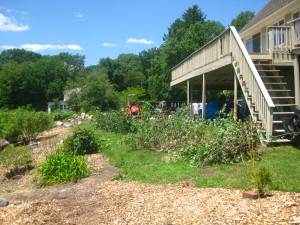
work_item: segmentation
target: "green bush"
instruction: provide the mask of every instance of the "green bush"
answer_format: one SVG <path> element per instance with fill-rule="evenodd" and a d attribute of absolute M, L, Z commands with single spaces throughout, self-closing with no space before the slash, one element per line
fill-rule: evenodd
<path fill-rule="evenodd" d="M 99 151 L 102 146 L 102 145 L 101 141 L 97 139 L 93 131 L 90 130 L 86 128 L 82 128 L 78 127 L 79 128 L 75 128 L 74 133 L 66 138 L 63 143 L 61 150 L 65 152 L 69 152 L 74 153 L 80 155 L 89 154 L 99 152 Z"/>
<path fill-rule="evenodd" d="M 192 144 L 201 143 L 203 142 L 207 126 L 205 125 L 205 121 L 199 119 L 194 121 L 182 114 L 174 114 L 169 117 L 162 114 L 158 114 L 155 119 L 147 118 L 145 117 L 139 120 L 134 120 L 134 127 L 136 130 L 136 132 L 129 135 L 125 138 L 125 142 L 131 146 L 136 149 L 147 149 L 152 150 L 171 149 L 175 150 L 188 145 Z"/>
<path fill-rule="evenodd" d="M 57 109 L 55 110 L 51 113 L 52 118 L 53 116 L 54 121 L 65 121 L 71 118 L 72 118 L 75 113 L 73 112 L 64 112 L 60 110 Z"/>
<path fill-rule="evenodd" d="M 241 162 L 249 159 L 250 157 L 248 146 L 248 135 L 245 126 L 242 122 L 238 122 L 229 117 L 225 118 L 219 118 L 211 122 L 209 126 L 212 127 L 217 127 L 218 131 L 211 139 L 202 144 L 198 145 L 194 145 L 184 148 L 180 149 L 175 155 L 183 158 L 190 161 L 192 164 L 202 166 L 215 164 L 219 164 L 234 163 Z"/>
<path fill-rule="evenodd" d="M 74 182 L 81 178 L 88 177 L 91 173 L 87 166 L 87 160 L 84 156 L 80 156 L 72 154 L 66 152 L 58 151 L 55 153 L 53 153 L 47 156 L 46 160 L 39 166 L 37 171 L 40 176 L 35 179 L 39 186 L 42 187 L 61 183 L 70 181 Z"/>
<path fill-rule="evenodd" d="M 95 115 L 96 127 L 104 131 L 119 133 L 127 134 L 135 131 L 135 129 L 133 125 L 133 121 L 137 118 L 131 118 L 127 113 L 114 111 L 106 113 L 98 112 Z"/>
<path fill-rule="evenodd" d="M 10 142 L 25 141 L 30 141 L 36 138 L 37 134 L 43 131 L 51 128 L 53 124 L 53 120 L 51 116 L 44 112 L 40 112 L 30 111 L 24 108 L 20 108 L 16 110 L 0 110 L 0 137 L 2 137 Z"/>
<path fill-rule="evenodd" d="M 32 167 L 33 159 L 32 153 L 30 151 L 28 147 L 20 146 L 22 147 L 14 147 L 13 145 L 9 145 L 1 152 L 0 153 L 0 164 L 8 171 L 6 172 L 17 173 L 24 169 L 28 169 Z"/>

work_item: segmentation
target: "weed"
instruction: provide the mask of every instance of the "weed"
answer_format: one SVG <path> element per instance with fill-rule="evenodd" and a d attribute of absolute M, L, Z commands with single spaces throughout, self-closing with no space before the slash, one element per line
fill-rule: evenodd
<path fill-rule="evenodd" d="M 271 179 L 271 175 L 269 171 L 269 170 L 264 167 L 261 167 L 258 172 L 258 189 L 260 197 L 263 197 L 267 189 L 267 186 L 272 183 Z"/>
<path fill-rule="evenodd" d="M 39 177 L 35 177 L 35 180 L 41 188 L 42 187 L 65 182 L 71 181 L 74 182 L 81 178 L 88 177 L 91 173 L 87 166 L 87 160 L 84 156 L 80 156 L 70 153 L 59 151 L 55 153 L 49 154 L 44 162 L 39 166 L 37 170 Z"/>
<path fill-rule="evenodd" d="M 15 147 L 12 145 L 10 145 L 0 153 L 0 162 L 5 169 L 7 170 L 7 174 L 11 174 L 8 176 L 13 176 L 14 174 L 18 174 L 32 168 L 33 161 L 33 157 L 28 147 L 20 146 L 22 147 Z"/>
<path fill-rule="evenodd" d="M 126 134 L 129 133 L 134 132 L 134 127 L 132 126 L 133 122 L 133 118 L 131 118 L 127 113 L 114 111 L 106 113 L 98 112 L 95 115 L 96 127 L 104 131 Z"/>

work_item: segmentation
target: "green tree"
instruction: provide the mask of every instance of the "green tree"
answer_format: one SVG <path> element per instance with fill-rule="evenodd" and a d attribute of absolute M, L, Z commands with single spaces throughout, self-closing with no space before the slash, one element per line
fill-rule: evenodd
<path fill-rule="evenodd" d="M 72 84 L 68 84 L 67 87 L 75 87 L 77 82 L 77 87 L 81 88 L 80 92 L 76 93 L 71 93 L 67 104 L 72 110 L 77 111 L 83 110 L 84 111 L 98 110 L 103 111 L 107 111 L 111 109 L 118 109 L 120 105 L 120 98 L 119 94 L 115 89 L 113 84 L 111 84 L 106 74 L 98 70 L 97 70 L 92 72 L 85 77 L 80 79 L 76 82 L 72 82 Z"/>
<path fill-rule="evenodd" d="M 239 31 L 254 17 L 255 13 L 252 11 L 243 11 L 245 12 L 241 12 L 236 18 L 232 19 L 231 24 L 231 26 L 235 26 L 235 29 L 236 27 L 237 31 Z"/>
<path fill-rule="evenodd" d="M 6 64 L 12 61 L 17 62 L 15 63 L 20 64 L 24 62 L 35 62 L 41 58 L 42 57 L 40 54 L 29 51 L 27 51 L 23 49 L 8 49 L 10 50 L 5 50 L 1 52 L 0 57 L 0 68 L 1 70 L 1 66 Z"/>
<path fill-rule="evenodd" d="M 220 22 L 214 21 L 205 21 L 206 16 L 196 5 L 186 10 L 182 17 L 175 20 L 175 21 L 168 30 L 168 34 L 164 36 L 165 43 L 159 48 L 159 55 L 155 56 L 151 61 L 149 69 L 147 70 L 148 74 L 148 90 L 150 97 L 159 100 L 185 100 L 186 96 L 185 89 L 181 87 L 170 87 L 171 77 L 171 69 L 192 53 L 203 46 L 226 29 Z"/>

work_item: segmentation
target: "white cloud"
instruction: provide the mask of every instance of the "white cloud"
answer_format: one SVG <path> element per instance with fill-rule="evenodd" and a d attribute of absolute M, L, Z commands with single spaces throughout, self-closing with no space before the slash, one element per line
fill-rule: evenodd
<path fill-rule="evenodd" d="M 30 51 L 34 51 L 34 52 L 46 50 L 62 50 L 66 49 L 73 50 L 84 50 L 78 45 L 53 45 L 47 44 L 43 45 L 39 44 L 23 44 L 19 47 L 13 46 L 8 46 L 6 45 L 0 46 L 0 48 L 7 49 L 12 49 L 16 48 L 21 49 L 26 49 Z"/>
<path fill-rule="evenodd" d="M 78 18 L 83 18 L 85 16 L 83 14 L 79 13 L 75 13 L 75 16 Z"/>
<path fill-rule="evenodd" d="M 116 47 L 117 45 L 113 43 L 103 43 L 102 45 L 105 47 Z"/>
<path fill-rule="evenodd" d="M 154 44 L 154 42 L 150 40 L 143 39 L 139 39 L 129 38 L 130 39 L 126 40 L 126 43 L 131 43 L 146 44 Z"/>
<path fill-rule="evenodd" d="M 24 31 L 29 29 L 29 27 L 28 25 L 24 25 L 18 24 L 14 17 L 7 17 L 0 13 L 0 31 Z"/>
<path fill-rule="evenodd" d="M 13 49 L 17 47 L 13 46 L 3 45 L 4 46 L 0 46 L 0 48 L 5 49 Z"/>

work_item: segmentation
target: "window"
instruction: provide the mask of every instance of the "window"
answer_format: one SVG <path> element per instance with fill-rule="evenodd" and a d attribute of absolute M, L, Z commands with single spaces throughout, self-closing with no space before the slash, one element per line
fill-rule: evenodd
<path fill-rule="evenodd" d="M 296 20 L 295 22 L 295 26 L 294 24 L 295 28 L 296 38 L 298 41 L 300 38 L 300 13 L 299 11 L 293 14 L 293 19 Z"/>
<path fill-rule="evenodd" d="M 253 52 L 253 48 L 252 41 L 253 40 L 249 39 L 245 41 L 245 46 L 248 52 L 248 53 L 252 53 Z"/>

